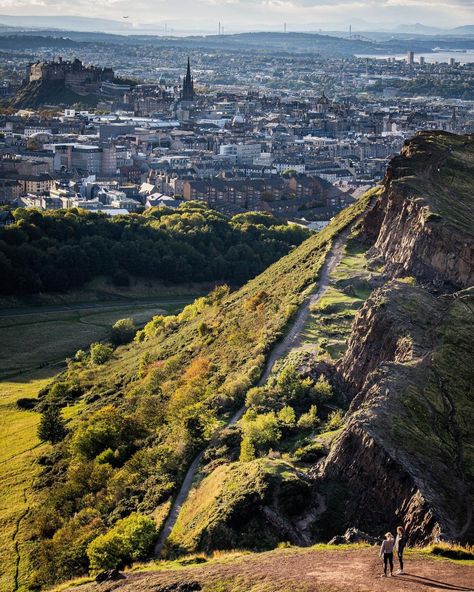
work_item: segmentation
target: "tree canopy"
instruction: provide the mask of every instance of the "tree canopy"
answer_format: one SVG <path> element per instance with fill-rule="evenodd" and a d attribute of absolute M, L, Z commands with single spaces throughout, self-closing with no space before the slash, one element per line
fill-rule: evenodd
<path fill-rule="evenodd" d="M 238 215 L 230 219 L 196 202 L 187 202 L 175 210 L 164 208 L 154 208 L 143 214 L 120 215 L 112 218 L 103 214 L 76 209 L 49 211 L 18 209 L 13 212 L 16 222 L 0 230 L 0 273 L 2 278 L 0 294 L 11 295 L 63 291 L 80 286 L 99 275 L 108 276 L 121 285 L 126 285 L 130 276 L 157 279 L 174 283 L 221 281 L 240 285 L 263 270 L 309 236 L 308 231 L 285 223 L 265 213 Z"/>

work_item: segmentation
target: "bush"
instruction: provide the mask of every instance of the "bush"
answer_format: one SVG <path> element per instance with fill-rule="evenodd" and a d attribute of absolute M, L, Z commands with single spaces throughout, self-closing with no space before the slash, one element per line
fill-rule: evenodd
<path fill-rule="evenodd" d="M 67 433 L 65 425 L 61 415 L 60 409 L 55 405 L 50 405 L 43 410 L 38 428 L 38 436 L 41 441 L 47 441 L 53 444 L 57 443 L 64 439 Z"/>
<path fill-rule="evenodd" d="M 281 428 L 288 431 L 294 428 L 296 424 L 296 415 L 294 409 L 290 406 L 285 406 L 279 411 L 278 416 L 278 423 Z"/>
<path fill-rule="evenodd" d="M 76 353 L 74 357 L 74 360 L 77 362 L 81 363 L 87 360 L 88 354 L 87 352 L 81 349 L 79 349 Z"/>
<path fill-rule="evenodd" d="M 333 411 L 329 416 L 327 423 L 327 429 L 330 430 L 336 430 L 342 427 L 343 423 L 343 416 L 341 410 L 336 410 L 338 411 Z"/>
<path fill-rule="evenodd" d="M 38 403 L 38 399 L 36 398 L 22 397 L 24 398 L 19 398 L 16 402 L 16 404 L 19 409 L 25 410 L 29 410 L 34 409 L 37 403 Z"/>
<path fill-rule="evenodd" d="M 76 456 L 89 460 L 93 459 L 110 449 L 112 454 L 108 453 L 101 457 L 100 462 L 110 462 L 114 459 L 114 464 L 121 464 L 134 450 L 136 441 L 143 435 L 143 428 L 137 420 L 110 406 L 98 410 L 95 414 L 91 415 L 77 427 L 71 442 L 70 450 Z"/>
<path fill-rule="evenodd" d="M 244 415 L 243 428 L 243 437 L 241 449 L 241 456 L 251 456 L 250 452 L 253 448 L 256 452 L 267 453 L 271 446 L 275 445 L 281 438 L 281 433 L 277 417 L 275 413 L 271 412 L 259 415 L 250 410 Z M 243 455 L 243 449 L 245 452 Z"/>
<path fill-rule="evenodd" d="M 312 405 L 307 413 L 302 414 L 299 419 L 297 425 L 299 429 L 307 430 L 312 429 L 318 425 L 319 421 L 317 414 L 317 407 L 314 405 Z"/>
<path fill-rule="evenodd" d="M 316 442 L 310 442 L 310 443 L 295 450 L 293 457 L 296 461 L 307 463 L 312 463 L 316 462 L 326 454 L 326 450 L 323 444 Z"/>
<path fill-rule="evenodd" d="M 83 390 L 77 382 L 59 381 L 53 384 L 49 390 L 46 399 L 46 403 L 53 405 L 57 405 L 64 406 L 74 401 L 83 394 Z"/>
<path fill-rule="evenodd" d="M 109 569 L 121 568 L 135 560 L 145 559 L 150 554 L 157 536 L 156 526 L 153 520 L 138 513 L 134 513 L 127 517 L 118 521 L 113 528 L 106 533 L 95 538 L 88 546 L 87 553 L 90 563 L 90 568 L 93 573 Z"/>
<path fill-rule="evenodd" d="M 119 345 L 128 343 L 132 341 L 134 337 L 136 332 L 136 328 L 132 319 L 130 318 L 125 318 L 117 321 L 112 327 L 112 333 L 111 337 L 113 345 Z"/>
<path fill-rule="evenodd" d="M 334 394 L 331 386 L 327 379 L 321 374 L 314 387 L 314 391 L 317 396 L 318 401 L 324 402 L 328 402 L 333 398 Z"/>
<path fill-rule="evenodd" d="M 113 354 L 113 349 L 107 344 L 95 343 L 90 346 L 90 354 L 92 363 L 96 365 L 101 365 L 105 363 L 112 358 Z"/>
<path fill-rule="evenodd" d="M 437 543 L 428 547 L 428 552 L 434 555 L 446 557 L 451 559 L 460 560 L 474 560 L 474 547 L 464 546 L 454 544 L 446 543 Z"/>

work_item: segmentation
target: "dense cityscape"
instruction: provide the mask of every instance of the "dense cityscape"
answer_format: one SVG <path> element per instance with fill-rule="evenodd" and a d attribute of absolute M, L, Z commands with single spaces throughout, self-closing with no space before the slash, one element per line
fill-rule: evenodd
<path fill-rule="evenodd" d="M 58 39 L 48 38 L 53 47 L 41 45 L 33 50 L 3 50 L 5 57 L 1 65 L 3 104 L 0 128 L 0 199 L 3 206 L 51 209 L 78 207 L 114 215 L 160 206 L 177 207 L 182 200 L 200 200 L 227 215 L 259 209 L 316 229 L 382 178 L 388 160 L 418 129 L 438 129 L 458 133 L 474 131 L 473 87 L 474 64 L 462 63 L 462 52 L 444 62 L 429 61 L 410 50 L 404 58 L 357 57 L 352 55 L 292 53 L 270 48 L 254 52 L 226 48 L 199 52 L 182 44 L 148 49 L 144 44 L 113 46 L 109 44 L 71 42 L 72 47 L 57 47 Z"/>

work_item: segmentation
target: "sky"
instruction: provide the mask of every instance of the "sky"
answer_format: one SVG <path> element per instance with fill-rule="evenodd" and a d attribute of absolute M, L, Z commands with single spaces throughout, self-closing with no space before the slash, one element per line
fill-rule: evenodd
<path fill-rule="evenodd" d="M 0 15 L 75 15 L 116 19 L 130 27 L 140 27 L 144 25 L 163 26 L 167 23 L 168 29 L 197 29 L 209 31 L 217 30 L 220 20 L 228 33 L 240 30 L 282 29 L 285 21 L 289 30 L 348 29 L 351 23 L 353 30 L 391 29 L 401 24 L 421 23 L 425 25 L 447 28 L 474 23 L 474 0 L 176 0 L 67 0 L 0 0 Z"/>

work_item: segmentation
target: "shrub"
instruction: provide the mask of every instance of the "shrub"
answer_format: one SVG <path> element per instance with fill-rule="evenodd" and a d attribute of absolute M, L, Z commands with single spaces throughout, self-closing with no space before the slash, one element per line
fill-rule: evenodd
<path fill-rule="evenodd" d="M 254 387 L 247 392 L 245 404 L 246 404 L 246 407 L 251 408 L 257 411 L 263 409 L 265 406 L 267 395 L 265 389 L 262 387 Z"/>
<path fill-rule="evenodd" d="M 132 341 L 134 337 L 136 332 L 136 328 L 132 319 L 130 318 L 125 318 L 117 321 L 112 327 L 112 333 L 111 337 L 113 345 L 119 345 L 128 343 Z"/>
<path fill-rule="evenodd" d="M 49 390 L 46 400 L 50 405 L 59 405 L 64 406 L 78 398 L 83 392 L 83 390 L 77 382 L 59 381 L 53 384 Z"/>
<path fill-rule="evenodd" d="M 89 544 L 87 551 L 91 571 L 96 572 L 108 569 L 120 568 L 136 560 L 145 559 L 151 551 L 155 541 L 157 533 L 155 524 L 153 520 L 138 513 L 134 513 L 127 517 L 118 521 L 113 528 L 106 533 L 97 537 Z"/>
<path fill-rule="evenodd" d="M 270 448 L 280 440 L 281 434 L 276 414 L 273 412 L 258 415 L 251 410 L 244 415 L 243 430 L 243 435 L 242 446 L 247 449 L 250 450 L 249 444 L 253 446 L 256 452 L 267 453 Z M 242 455 L 242 447 L 241 448 Z"/>
<path fill-rule="evenodd" d="M 76 353 L 74 357 L 74 360 L 77 362 L 81 363 L 87 360 L 88 354 L 85 350 L 79 349 Z"/>
<path fill-rule="evenodd" d="M 279 411 L 278 416 L 278 423 L 280 427 L 286 430 L 290 430 L 295 427 L 296 423 L 296 415 L 294 409 L 290 406 L 285 406 Z"/>
<path fill-rule="evenodd" d="M 310 397 L 313 385 L 313 382 L 310 378 L 302 379 L 294 366 L 288 365 L 283 368 L 276 381 L 275 387 L 278 393 L 278 399 L 284 404 L 292 404 L 297 408 L 303 406 L 306 400 Z"/>
<path fill-rule="evenodd" d="M 57 443 L 64 439 L 67 433 L 65 425 L 61 415 L 60 409 L 55 405 L 49 405 L 43 410 L 38 428 L 38 436 L 41 441 L 47 441 L 53 444 Z"/>
<path fill-rule="evenodd" d="M 19 409 L 28 410 L 34 409 L 37 403 L 38 403 L 38 399 L 36 398 L 22 397 L 22 398 L 17 399 L 16 404 Z"/>
<path fill-rule="evenodd" d="M 33 563 L 37 568 L 29 582 L 32 589 L 49 585 L 58 580 L 66 580 L 83 575 L 88 572 L 89 562 L 87 554 L 88 545 L 99 535 L 104 531 L 104 525 L 98 511 L 87 508 L 80 511 L 71 519 L 57 530 L 53 537 L 42 541 L 38 548 L 37 554 L 33 559 Z M 49 510 L 41 519 L 51 521 L 52 517 Z"/>
<path fill-rule="evenodd" d="M 428 547 L 428 552 L 435 555 L 446 557 L 451 559 L 460 560 L 474 560 L 474 547 L 465 546 L 465 547 L 460 545 L 447 543 L 437 543 Z"/>
<path fill-rule="evenodd" d="M 256 458 L 256 452 L 255 447 L 248 436 L 246 436 L 242 439 L 241 448 L 239 462 L 250 462 Z"/>
<path fill-rule="evenodd" d="M 332 388 L 330 384 L 324 375 L 320 375 L 314 387 L 314 391 L 317 396 L 317 399 L 322 402 L 326 402 L 332 399 L 334 394 Z"/>
<path fill-rule="evenodd" d="M 317 414 L 317 409 L 316 405 L 312 405 L 307 413 L 302 414 L 299 419 L 297 425 L 299 429 L 307 430 L 312 429 L 318 425 L 319 421 Z"/>
<path fill-rule="evenodd" d="M 293 457 L 296 461 L 307 463 L 313 463 L 317 461 L 326 454 L 325 448 L 322 443 L 316 442 L 310 442 L 310 443 L 295 450 Z"/>
<path fill-rule="evenodd" d="M 95 343 L 90 346 L 90 354 L 92 363 L 96 365 L 101 365 L 105 363 L 112 358 L 113 354 L 112 348 L 107 344 Z"/>
<path fill-rule="evenodd" d="M 134 449 L 136 440 L 143 435 L 143 429 L 137 420 L 110 406 L 98 410 L 95 414 L 91 415 L 77 427 L 71 442 L 70 450 L 76 456 L 91 460 L 97 457 L 102 453 L 110 449 L 117 465 L 123 461 Z M 110 462 L 112 455 L 108 454 L 101 458 L 101 462 Z"/>
<path fill-rule="evenodd" d="M 338 411 L 333 411 L 329 416 L 327 423 L 327 429 L 330 430 L 336 430 L 342 427 L 343 423 L 343 415 L 341 411 L 337 410 Z"/>

